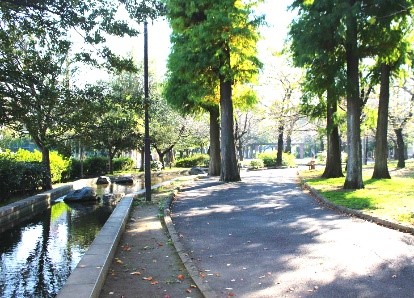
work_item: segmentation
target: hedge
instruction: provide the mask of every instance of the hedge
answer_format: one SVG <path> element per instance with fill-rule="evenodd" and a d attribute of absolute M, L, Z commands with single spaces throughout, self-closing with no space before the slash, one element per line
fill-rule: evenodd
<path fill-rule="evenodd" d="M 176 167 L 181 167 L 188 168 L 198 166 L 208 166 L 209 162 L 209 155 L 205 154 L 196 154 L 189 157 L 183 158 L 176 161 L 175 164 Z"/>
<path fill-rule="evenodd" d="M 264 166 L 267 167 L 274 167 L 276 164 L 277 155 L 277 151 L 271 151 L 269 152 L 264 152 L 259 154 L 258 157 L 263 160 Z M 295 156 L 292 154 L 287 153 L 283 153 L 282 156 L 282 166 L 293 167 L 297 166 L 296 165 L 295 160 Z"/>

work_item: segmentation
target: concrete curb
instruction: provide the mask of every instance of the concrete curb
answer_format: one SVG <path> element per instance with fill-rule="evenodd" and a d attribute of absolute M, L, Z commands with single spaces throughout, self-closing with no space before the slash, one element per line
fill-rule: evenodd
<path fill-rule="evenodd" d="M 414 228 L 412 227 L 397 223 L 382 219 L 362 212 L 358 210 L 350 209 L 346 207 L 336 205 L 329 201 L 324 197 L 316 190 L 310 186 L 300 177 L 300 184 L 302 188 L 308 190 L 312 196 L 316 201 L 322 205 L 326 206 L 328 208 L 341 213 L 363 219 L 385 227 L 400 231 L 400 232 L 409 233 L 414 235 Z"/>
<path fill-rule="evenodd" d="M 172 204 L 178 191 L 176 191 L 167 201 L 165 206 L 164 213 L 164 222 L 166 226 L 172 241 L 177 252 L 181 260 L 190 276 L 193 280 L 196 285 L 203 295 L 204 297 L 209 298 L 220 297 L 221 295 L 212 290 L 208 283 L 205 283 L 200 276 L 200 270 L 196 267 L 188 253 L 185 251 L 183 246 L 179 239 L 180 239 L 179 235 L 175 229 L 174 225 L 170 216 Z"/>
<path fill-rule="evenodd" d="M 48 209 L 51 205 L 53 200 L 64 195 L 73 190 L 73 185 L 66 185 L 47 191 L 43 192 L 39 194 L 31 196 L 16 202 L 0 207 L 0 233 L 5 231 L 18 225 L 24 221 L 31 218 L 44 211 Z"/>
<path fill-rule="evenodd" d="M 120 240 L 122 235 L 125 230 L 128 219 L 132 208 L 132 204 L 134 199 L 145 194 L 146 190 L 142 189 L 134 193 L 129 194 L 122 198 L 119 202 L 109 218 L 87 251 L 69 277 L 65 284 L 59 292 L 56 298 L 89 297 L 99 297 L 101 291 Z M 155 190 L 180 178 L 176 178 L 151 186 L 151 190 Z"/>

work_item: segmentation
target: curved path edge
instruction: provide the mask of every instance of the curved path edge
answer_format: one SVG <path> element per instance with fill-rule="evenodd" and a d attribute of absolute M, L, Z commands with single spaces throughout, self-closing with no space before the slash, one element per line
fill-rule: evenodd
<path fill-rule="evenodd" d="M 221 295 L 212 289 L 209 284 L 203 281 L 199 274 L 200 272 L 188 254 L 184 249 L 183 245 L 180 240 L 180 237 L 175 228 L 170 215 L 172 204 L 175 199 L 175 194 L 180 191 L 178 189 L 167 201 L 164 210 L 164 222 L 171 238 L 172 242 L 188 273 L 204 296 L 208 298 L 213 297 L 218 297 Z M 308 191 L 310 195 L 316 202 L 325 207 L 337 212 L 350 216 L 354 216 L 385 227 L 400 231 L 400 232 L 409 233 L 414 235 L 414 228 L 412 227 L 386 220 L 361 212 L 362 211 L 352 209 L 337 205 L 329 201 L 316 190 L 307 184 L 304 179 L 303 179 L 298 176 L 297 182 L 303 190 Z"/>
<path fill-rule="evenodd" d="M 361 211 L 337 205 L 329 201 L 316 190 L 307 184 L 305 180 L 299 177 L 301 187 L 309 192 L 314 199 L 320 204 L 330 209 L 341 213 L 346 215 L 353 216 L 372 222 L 378 225 L 397 230 L 401 232 L 413 234 L 414 236 L 414 228 L 409 226 L 387 220 L 374 216 L 361 212 Z"/>
<path fill-rule="evenodd" d="M 204 282 L 202 278 L 200 277 L 198 268 L 197 268 L 188 254 L 184 249 L 179 236 L 175 228 L 170 215 L 171 211 L 171 207 L 174 200 L 176 194 L 179 190 L 178 189 L 167 201 L 164 210 L 164 221 L 173 244 L 178 254 L 188 273 L 204 297 L 208 298 L 219 297 L 220 295 L 211 288 L 209 284 Z"/>

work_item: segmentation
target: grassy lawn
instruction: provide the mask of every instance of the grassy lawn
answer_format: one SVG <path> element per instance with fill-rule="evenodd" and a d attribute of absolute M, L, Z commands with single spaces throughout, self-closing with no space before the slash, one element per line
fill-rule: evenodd
<path fill-rule="evenodd" d="M 414 160 L 406 161 L 406 169 L 396 169 L 396 163 L 392 162 L 389 165 L 389 169 L 392 179 L 379 180 L 371 179 L 373 171 L 373 165 L 363 167 L 363 177 L 365 188 L 360 190 L 346 190 L 342 189 L 345 178 L 341 178 L 327 179 L 321 178 L 322 170 L 304 170 L 300 172 L 301 178 L 325 197 L 326 199 L 335 204 L 349 208 L 359 210 L 363 212 L 377 217 L 405 224 L 414 225 Z"/>

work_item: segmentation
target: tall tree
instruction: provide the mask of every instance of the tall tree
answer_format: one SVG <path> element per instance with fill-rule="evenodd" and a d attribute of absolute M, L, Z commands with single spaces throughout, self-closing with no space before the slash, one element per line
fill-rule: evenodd
<path fill-rule="evenodd" d="M 237 0 L 215 1 L 198 1 L 197 5 L 193 2 L 178 0 L 167 1 L 167 13 L 175 34 L 185 36 L 188 42 L 187 46 L 192 50 L 191 56 L 184 61 L 192 61 L 188 65 L 194 77 L 205 76 L 213 78 L 214 82 L 218 82 L 220 98 L 221 128 L 221 180 L 227 182 L 240 180 L 237 163 L 233 131 L 234 127 L 233 114 L 232 86 L 236 82 L 246 82 L 250 80 L 257 74 L 260 64 L 256 56 L 256 43 L 258 39 L 258 29 L 261 19 L 252 17 L 252 3 L 247 3 Z M 214 83 L 213 88 L 218 84 Z"/>
<path fill-rule="evenodd" d="M 44 182 L 44 189 L 51 189 L 51 179 L 49 155 L 49 151 L 52 145 L 65 137 L 64 133 L 72 127 L 71 117 L 76 113 L 79 99 L 75 87 L 70 87 L 68 83 L 64 78 L 66 61 L 69 50 L 69 45 L 64 43 L 55 43 L 46 36 L 28 38 L 21 30 L 9 28 L 9 36 L 3 38 L 2 50 L 0 52 L 0 107 L 3 112 L 1 121 L 18 132 L 27 132 L 36 144 L 42 153 L 42 160 L 47 172 L 48 180 Z"/>
<path fill-rule="evenodd" d="M 83 110 L 79 109 L 78 114 L 78 125 L 75 129 L 77 133 L 77 137 L 86 140 L 96 149 L 104 150 L 108 154 L 109 160 L 109 172 L 113 173 L 112 161 L 115 156 L 120 153 L 137 148 L 143 136 L 143 122 L 142 107 L 144 100 L 143 87 L 140 78 L 142 75 L 142 71 L 137 73 L 124 72 L 114 77 L 108 82 L 101 82 L 95 86 L 90 86 L 85 95 L 88 105 L 85 105 Z M 91 109 L 95 112 L 91 115 L 90 113 Z"/>
<path fill-rule="evenodd" d="M 344 81 L 344 72 L 345 54 L 340 45 L 343 40 L 343 27 L 341 23 L 342 12 L 337 10 L 333 1 L 315 1 L 312 5 L 296 0 L 291 7 L 300 9 L 300 17 L 292 23 L 290 30 L 291 48 L 295 65 L 305 67 L 306 73 L 303 82 L 304 95 L 302 99 L 302 111 L 312 118 L 325 116 L 326 120 L 327 152 L 326 166 L 322 177 L 333 178 L 342 176 L 340 140 L 338 126 L 337 108 L 340 96 L 344 94 L 344 88 L 340 88 Z M 320 99 L 315 105 L 313 100 L 315 96 Z M 321 30 L 325 34 L 320 34 Z M 322 100 L 323 96 L 327 100 Z"/>
<path fill-rule="evenodd" d="M 208 111 L 210 119 L 210 148 L 209 153 L 210 157 L 209 164 L 209 176 L 220 176 L 221 168 L 220 143 L 220 129 L 219 118 L 220 114 L 219 107 L 219 97 L 217 93 L 218 88 L 214 88 L 214 79 L 210 78 L 206 72 L 204 76 L 195 77 L 188 65 L 192 63 L 191 59 L 195 59 L 192 49 L 186 45 L 189 43 L 186 37 L 179 34 L 172 33 L 171 39 L 173 46 L 173 50 L 170 54 L 168 60 L 168 69 L 169 67 L 168 78 L 164 90 L 164 96 L 171 105 L 182 113 L 196 115 Z"/>
<path fill-rule="evenodd" d="M 165 99 L 154 95 L 151 101 L 151 129 L 150 134 L 151 144 L 157 152 L 163 168 L 165 167 L 165 161 L 164 159 L 165 155 L 172 151 L 175 146 L 181 142 L 187 132 L 185 119 L 169 106 Z"/>
<path fill-rule="evenodd" d="M 409 0 L 405 0 L 396 2 L 383 0 L 378 5 L 370 5 L 366 10 L 368 25 L 367 35 L 372 38 L 368 39 L 367 46 L 373 53 L 377 55 L 377 67 L 379 71 L 380 92 L 378 110 L 377 127 L 376 131 L 375 160 L 374 170 L 372 178 L 381 179 L 391 179 L 388 169 L 387 161 L 388 155 L 388 119 L 390 95 L 390 77 L 397 72 L 402 63 L 405 63 L 407 53 L 410 47 L 410 42 L 406 39 L 407 32 L 411 31 L 409 19 L 412 11 L 408 8 L 413 5 L 413 1 Z"/>
<path fill-rule="evenodd" d="M 51 144 L 59 141 L 58 137 L 71 127 L 68 123 L 72 112 L 79 106 L 76 102 L 78 98 L 76 88 L 69 83 L 65 66 L 71 55 L 77 60 L 97 65 L 98 59 L 89 51 L 81 51 L 70 53 L 71 41 L 68 36 L 68 31 L 72 29 L 83 37 L 86 43 L 93 45 L 93 50 L 105 41 L 105 34 L 111 34 L 121 36 L 128 34 L 132 35 L 138 33 L 130 28 L 126 22 L 118 22 L 113 19 L 120 3 L 112 1 L 48 1 L 44 0 L 30 1 L 6 1 L 0 3 L 0 64 L 1 69 L 0 82 L 0 92 L 1 122 L 29 133 L 43 153 L 43 161 L 50 175 L 49 151 Z M 106 47 L 100 47 L 98 56 L 105 59 L 102 65 L 119 68 L 134 69 L 130 59 L 123 59 L 116 56 Z M 45 190 L 51 188 L 51 179 L 44 183 Z M 138 9 L 135 14 L 145 16 L 146 12 Z"/>
<path fill-rule="evenodd" d="M 404 135 L 407 135 L 407 132 L 404 132 L 406 128 L 412 120 L 414 115 L 414 81 L 411 77 L 410 79 L 405 79 L 401 86 L 399 84 L 392 89 L 394 89 L 393 96 L 395 97 L 391 105 L 391 109 L 389 115 L 390 124 L 393 131 L 395 135 L 396 155 L 398 161 L 397 168 L 405 168 L 405 146 Z"/>

